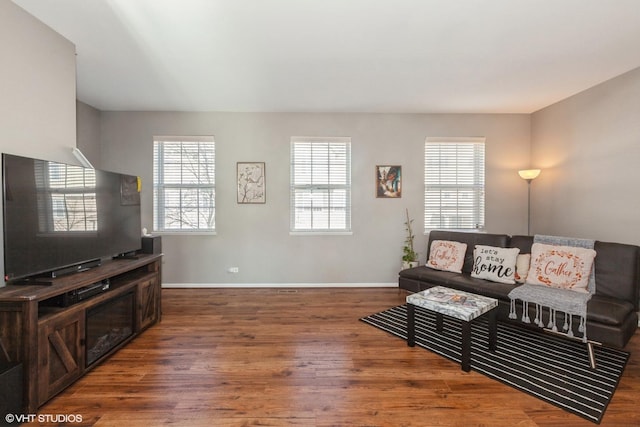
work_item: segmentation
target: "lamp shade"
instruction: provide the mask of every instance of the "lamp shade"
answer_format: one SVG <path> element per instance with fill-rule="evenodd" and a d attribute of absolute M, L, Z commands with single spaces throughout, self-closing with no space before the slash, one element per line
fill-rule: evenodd
<path fill-rule="evenodd" d="M 540 169 L 529 169 L 525 170 L 519 170 L 518 173 L 521 178 L 526 180 L 530 180 L 534 179 L 538 177 L 541 171 Z"/>

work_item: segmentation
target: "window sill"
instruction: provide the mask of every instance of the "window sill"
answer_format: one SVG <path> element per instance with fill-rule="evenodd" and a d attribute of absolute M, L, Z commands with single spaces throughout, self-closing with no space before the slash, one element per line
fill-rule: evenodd
<path fill-rule="evenodd" d="M 349 236 L 354 233 L 351 231 L 290 231 L 289 235 L 292 236 Z"/>
<path fill-rule="evenodd" d="M 191 232 L 187 231 L 153 231 L 151 235 L 177 236 L 213 236 L 217 235 L 217 231 L 195 231 Z"/>
<path fill-rule="evenodd" d="M 424 230 L 424 235 L 428 235 L 431 231 L 442 231 L 461 232 L 471 232 L 482 233 L 486 233 L 486 231 L 484 228 L 468 229 L 443 228 L 432 228 L 434 229 L 430 229 Z"/>

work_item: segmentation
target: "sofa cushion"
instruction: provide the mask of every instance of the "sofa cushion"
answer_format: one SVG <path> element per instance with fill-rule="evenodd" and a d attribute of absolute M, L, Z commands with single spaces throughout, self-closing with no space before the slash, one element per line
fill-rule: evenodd
<path fill-rule="evenodd" d="M 532 247 L 534 236 L 515 235 L 510 238 L 509 247 L 515 247 L 520 249 L 520 253 L 523 254 L 531 253 L 531 245 Z"/>
<path fill-rule="evenodd" d="M 426 264 L 427 267 L 438 270 L 455 272 L 456 273 L 461 273 L 465 258 L 465 254 L 467 249 L 467 244 L 454 241 L 442 240 L 432 240 L 430 246 L 429 255 Z"/>
<path fill-rule="evenodd" d="M 478 294 L 493 298 L 504 300 L 508 300 L 508 295 L 510 291 L 514 289 L 516 285 L 488 281 L 483 279 L 474 278 L 468 275 L 462 275 L 458 274 L 448 278 L 446 286 L 453 288 Z"/>
<path fill-rule="evenodd" d="M 516 262 L 519 251 L 519 248 L 504 248 L 482 245 L 476 245 L 474 252 L 474 266 L 470 276 L 477 278 L 486 279 L 490 281 L 511 284 L 515 284 Z"/>
<path fill-rule="evenodd" d="M 453 277 L 459 276 L 461 274 L 457 273 L 436 270 L 423 266 L 419 266 L 417 267 L 403 270 L 399 273 L 400 277 L 404 278 L 428 283 L 436 285 L 445 285 Z"/>
<path fill-rule="evenodd" d="M 431 285 L 438 285 L 485 295 L 490 297 L 508 301 L 508 294 L 517 285 L 506 284 L 479 279 L 462 274 L 431 269 L 424 266 L 417 267 L 403 270 L 399 273 L 401 279 L 412 283 L 419 282 Z"/>
<path fill-rule="evenodd" d="M 596 295 L 594 295 L 588 303 L 587 306 L 587 320 L 594 322 L 611 325 L 621 325 L 630 314 L 635 311 L 634 306 L 627 302 L 618 299 Z"/>

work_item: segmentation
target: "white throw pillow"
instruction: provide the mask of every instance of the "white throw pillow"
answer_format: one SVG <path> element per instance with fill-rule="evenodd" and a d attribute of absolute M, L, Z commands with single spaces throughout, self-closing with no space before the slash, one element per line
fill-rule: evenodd
<path fill-rule="evenodd" d="M 593 262 L 596 255 L 596 250 L 578 247 L 563 246 L 534 243 L 532 246 L 531 263 L 527 278 L 526 283 L 566 289 L 581 292 L 588 292 L 588 284 Z"/>
<path fill-rule="evenodd" d="M 465 254 L 467 246 L 466 243 L 452 241 L 438 240 L 433 240 L 430 247 L 429 258 L 425 266 L 438 270 L 461 273 L 464 262 Z"/>
<path fill-rule="evenodd" d="M 505 248 L 481 245 L 476 245 L 474 251 L 474 265 L 471 274 L 472 277 L 479 278 L 501 283 L 511 284 L 515 284 L 516 262 L 520 249 L 518 248 Z"/>
<path fill-rule="evenodd" d="M 516 261 L 516 272 L 515 279 L 516 283 L 525 283 L 528 273 L 530 265 L 531 254 L 518 254 Z"/>

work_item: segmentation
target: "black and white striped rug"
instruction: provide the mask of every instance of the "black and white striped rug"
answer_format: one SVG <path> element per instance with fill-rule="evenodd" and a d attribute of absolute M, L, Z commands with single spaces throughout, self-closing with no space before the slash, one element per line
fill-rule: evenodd
<path fill-rule="evenodd" d="M 500 322 L 498 324 L 498 348 L 495 353 L 488 350 L 486 320 L 480 318 L 472 323 L 471 369 L 532 395 L 593 422 L 599 424 L 618 384 L 629 357 L 627 352 L 606 347 L 594 346 L 597 367 L 594 371 L 590 367 L 586 345 L 580 342 L 534 331 Z M 416 345 L 422 347 L 459 363 L 461 359 L 461 321 L 444 316 L 443 333 L 438 333 L 435 328 L 435 315 L 429 311 L 416 307 Z M 360 320 L 406 340 L 406 306 L 402 305 L 365 317 Z"/>

